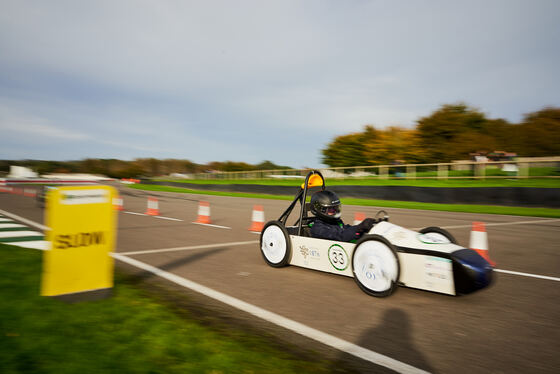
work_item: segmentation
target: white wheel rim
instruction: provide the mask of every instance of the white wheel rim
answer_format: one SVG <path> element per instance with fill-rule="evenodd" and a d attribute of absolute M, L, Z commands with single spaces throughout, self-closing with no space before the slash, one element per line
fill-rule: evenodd
<path fill-rule="evenodd" d="M 384 243 L 376 240 L 370 240 L 364 242 L 357 247 L 354 253 L 354 260 L 353 262 L 355 275 L 361 284 L 367 288 L 375 292 L 382 292 L 391 288 L 393 282 L 397 282 L 398 270 L 398 265 L 393 251 Z"/>
<path fill-rule="evenodd" d="M 426 232 L 428 233 L 421 234 L 420 239 L 422 242 L 430 244 L 448 244 L 452 242 L 444 235 L 440 233 L 436 232 Z"/>
<path fill-rule="evenodd" d="M 284 233 L 280 227 L 275 225 L 272 225 L 267 227 L 263 233 L 261 249 L 263 253 L 269 262 L 276 264 L 282 261 L 285 255 L 287 250 L 287 246 L 286 239 Z"/>

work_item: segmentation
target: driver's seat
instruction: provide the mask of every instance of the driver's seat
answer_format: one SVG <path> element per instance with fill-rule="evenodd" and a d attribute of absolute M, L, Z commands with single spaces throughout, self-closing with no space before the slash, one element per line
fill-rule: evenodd
<path fill-rule="evenodd" d="M 305 203 L 304 206 L 303 216 L 302 223 L 302 234 L 301 236 L 307 237 L 311 237 L 310 229 L 309 224 L 311 221 L 315 219 L 315 217 L 308 214 L 311 208 L 311 204 L 309 203 Z M 297 235 L 297 227 L 299 224 L 299 219 L 298 219 L 293 226 L 288 229 L 288 232 L 292 235 Z"/>

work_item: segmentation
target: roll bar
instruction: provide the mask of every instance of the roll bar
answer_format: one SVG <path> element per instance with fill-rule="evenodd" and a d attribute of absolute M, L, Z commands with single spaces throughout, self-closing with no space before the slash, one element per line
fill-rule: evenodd
<path fill-rule="evenodd" d="M 317 170 L 311 170 L 307 175 L 305 181 L 296 195 L 293 201 L 284 213 L 277 219 L 285 225 L 288 218 L 298 201 L 300 202 L 300 214 L 298 222 L 298 236 L 302 235 L 301 234 L 303 222 L 303 218 L 308 190 L 313 187 L 321 187 L 321 190 L 325 190 L 325 182 L 324 178 L 321 173 Z"/>

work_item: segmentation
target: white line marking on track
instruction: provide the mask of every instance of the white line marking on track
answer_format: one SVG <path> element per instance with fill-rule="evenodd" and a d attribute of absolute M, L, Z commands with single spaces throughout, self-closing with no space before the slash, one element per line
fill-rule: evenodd
<path fill-rule="evenodd" d="M 180 221 L 182 222 L 183 220 L 175 218 L 160 216 L 153 216 L 156 218 L 168 220 L 175 221 Z"/>
<path fill-rule="evenodd" d="M 399 208 L 385 207 L 381 207 L 371 206 L 367 207 L 356 205 L 356 207 L 371 208 L 379 208 L 379 210 L 402 210 L 412 212 L 417 212 L 440 213 L 453 213 L 459 215 L 473 214 L 474 215 L 489 215 L 495 217 L 500 217 L 498 216 L 507 217 L 513 217 L 524 218 L 531 217 L 540 218 L 536 216 L 519 215 L 497 214 L 484 213 L 466 212 L 458 212 L 442 211 L 438 211 L 423 209 Z M 548 209 L 553 209 L 552 207 Z"/>
<path fill-rule="evenodd" d="M 513 271 L 498 269 L 494 269 L 494 271 L 507 274 L 516 275 L 535 278 L 548 280 L 560 282 L 560 278 L 553 277 L 549 276 L 538 275 L 527 273 Z"/>
<path fill-rule="evenodd" d="M 494 226 L 506 226 L 510 225 L 531 224 L 536 224 L 547 223 L 560 222 L 560 219 L 549 219 L 545 220 L 541 220 L 521 221 L 510 222 L 494 223 L 485 223 L 485 226 L 489 227 Z M 445 226 L 440 227 L 446 229 L 469 228 L 473 226 L 470 224 L 468 225 Z M 422 228 L 411 228 L 411 230 L 419 230 L 425 227 L 420 227 Z"/>
<path fill-rule="evenodd" d="M 144 213 L 140 213 L 128 211 L 123 211 L 123 213 L 129 214 L 143 216 L 147 216 L 162 219 L 176 221 L 183 221 L 183 220 L 175 218 L 168 217 L 162 216 L 157 216 L 149 215 Z"/>
<path fill-rule="evenodd" d="M 496 223 L 491 223 L 485 224 L 488 226 L 502 226 L 507 225 L 528 224 L 536 224 L 547 223 L 560 222 L 560 219 L 547 219 L 545 220 L 541 220 L 521 221 L 512 222 Z"/>
<path fill-rule="evenodd" d="M 258 241 L 251 241 L 235 242 L 216 244 L 201 245 L 195 246 L 179 247 L 159 249 L 148 250 L 125 252 L 119 252 L 119 254 L 124 255 L 133 255 L 155 253 L 167 252 L 178 251 L 191 250 L 202 249 L 217 248 L 227 246 L 235 246 L 253 244 L 258 244 Z"/>
<path fill-rule="evenodd" d="M 191 222 L 194 224 L 205 226 L 215 227 L 216 228 L 231 229 L 231 227 L 221 226 L 220 225 L 208 224 L 196 222 Z"/>
<path fill-rule="evenodd" d="M 142 216 L 147 216 L 146 214 L 142 213 L 133 212 L 127 211 L 123 211 L 123 213 Z"/>
<path fill-rule="evenodd" d="M 43 225 L 24 218 L 19 216 L 12 213 L 10 213 L 0 209 L 0 213 L 9 217 L 13 219 L 24 223 L 33 226 L 42 230 L 49 230 L 49 228 Z"/>
<path fill-rule="evenodd" d="M 111 255 L 116 259 L 161 277 L 179 285 L 231 306 L 245 312 L 314 340 L 331 347 L 373 363 L 401 373 L 427 373 L 427 372 L 373 351 L 364 348 L 349 342 L 274 313 L 225 294 L 189 280 L 139 261 L 117 253 Z"/>

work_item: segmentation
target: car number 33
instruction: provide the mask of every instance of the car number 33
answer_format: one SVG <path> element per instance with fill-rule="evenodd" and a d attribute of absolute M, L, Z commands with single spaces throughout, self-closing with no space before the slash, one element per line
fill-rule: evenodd
<path fill-rule="evenodd" d="M 341 271 L 345 270 L 348 266 L 349 262 L 348 260 L 348 256 L 346 252 L 342 246 L 338 244 L 334 244 L 329 247 L 328 256 L 332 266 L 336 269 Z"/>

